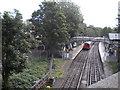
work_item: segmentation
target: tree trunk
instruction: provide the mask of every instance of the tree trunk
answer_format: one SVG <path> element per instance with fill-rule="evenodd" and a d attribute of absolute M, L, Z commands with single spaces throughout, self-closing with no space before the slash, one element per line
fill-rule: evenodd
<path fill-rule="evenodd" d="M 4 89 L 8 89 L 9 87 L 9 81 L 8 83 L 9 73 L 5 71 L 2 73 L 4 74 L 3 77 L 3 81 L 2 86 Z"/>
<path fill-rule="evenodd" d="M 2 77 L 3 81 L 2 82 L 2 86 L 4 89 L 8 89 L 9 87 L 8 79 L 9 77 L 9 68 L 7 68 L 6 59 L 7 61 L 7 54 L 5 59 L 5 55 L 3 55 L 2 60 Z"/>
<path fill-rule="evenodd" d="M 52 77 L 52 69 L 54 57 L 54 53 L 52 53 L 50 60 L 50 68 L 49 69 L 50 73 L 50 77 Z"/>

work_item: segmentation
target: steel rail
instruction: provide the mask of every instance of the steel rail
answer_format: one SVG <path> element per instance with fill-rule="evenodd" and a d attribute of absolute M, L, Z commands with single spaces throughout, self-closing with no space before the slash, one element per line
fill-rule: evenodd
<path fill-rule="evenodd" d="M 92 84 L 101 80 L 102 78 L 103 71 L 102 70 L 102 66 L 100 62 L 100 58 L 99 51 L 97 45 L 98 47 L 98 43 L 97 42 L 94 46 L 94 49 L 92 49 L 92 54 L 91 52 L 92 56 L 92 57 L 89 58 L 89 65 L 88 63 L 89 67 L 88 65 L 89 68 L 87 78 L 88 76 L 88 78 L 87 82 L 88 80 L 87 85 L 88 86 Z"/>
<path fill-rule="evenodd" d="M 77 88 L 77 90 L 78 90 L 78 89 L 80 86 L 80 85 L 82 78 L 85 68 L 87 61 L 88 56 L 87 58 L 86 56 L 85 60 L 82 70 L 81 74 L 78 81 Z"/>

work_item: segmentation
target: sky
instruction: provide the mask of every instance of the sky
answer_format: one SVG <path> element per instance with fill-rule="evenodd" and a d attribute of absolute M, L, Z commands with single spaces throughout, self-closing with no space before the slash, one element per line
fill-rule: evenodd
<path fill-rule="evenodd" d="M 84 17 L 82 18 L 84 18 L 84 22 L 88 24 L 86 25 L 93 25 L 97 27 L 106 27 L 104 26 L 111 27 L 116 27 L 117 23 L 117 19 L 116 19 L 118 16 L 117 17 L 118 13 L 118 3 L 120 0 L 74 0 L 74 2 L 80 6 L 80 9 Z"/>
<path fill-rule="evenodd" d="M 88 25 L 94 25 L 96 27 L 102 27 L 102 28 L 107 26 L 108 27 L 116 27 L 117 23 L 117 18 L 116 20 L 118 13 L 118 3 L 120 0 L 71 0 L 75 3 L 80 6 L 80 9 L 84 19 L 84 23 L 86 23 Z M 39 4 L 40 4 L 42 0 L 1 0 L 0 7 L 0 12 L 9 11 L 13 11 L 15 9 L 19 10 L 20 12 L 23 16 L 23 20 L 25 21 L 26 19 L 30 19 L 33 12 L 37 10 L 38 8 L 39 10 Z"/>

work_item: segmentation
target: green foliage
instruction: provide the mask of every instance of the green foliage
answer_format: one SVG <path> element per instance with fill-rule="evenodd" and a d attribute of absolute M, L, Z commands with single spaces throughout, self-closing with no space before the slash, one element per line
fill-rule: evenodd
<path fill-rule="evenodd" d="M 26 39 L 25 35 L 22 31 L 23 27 L 22 28 L 21 14 L 16 11 L 15 12 L 15 17 L 12 16 L 7 12 L 4 13 L 2 23 L 3 27 L 2 28 L 2 37 L 3 53 L 3 60 L 4 58 L 3 64 L 7 64 L 6 68 L 5 66 L 6 70 L 8 68 L 12 70 L 13 72 L 13 70 L 17 71 L 21 71 L 22 70 L 18 70 L 16 69 L 21 69 L 23 67 L 24 69 L 25 65 L 24 66 L 25 62 L 25 60 L 28 58 L 25 56 L 25 52 L 26 54 L 29 50 L 29 43 Z M 7 62 L 4 62 L 5 61 Z"/>
<path fill-rule="evenodd" d="M 86 31 L 86 35 L 89 36 L 95 36 L 95 32 L 94 32 L 93 28 L 87 28 Z"/>
<path fill-rule="evenodd" d="M 113 33 L 117 32 L 113 29 L 109 27 L 99 28 L 101 27 L 95 27 L 91 25 L 88 27 L 86 27 L 84 31 L 86 31 L 82 33 L 86 36 L 94 36 L 92 37 L 97 36 L 104 36 L 108 37 L 108 33 Z"/>
<path fill-rule="evenodd" d="M 116 62 L 110 61 L 108 63 L 110 64 L 112 71 L 113 74 L 117 72 L 118 72 L 118 65 L 120 65 Z"/>
<path fill-rule="evenodd" d="M 31 46 L 30 49 L 34 49 L 34 48 L 38 47 L 39 43 L 40 42 L 36 39 L 36 35 L 37 37 L 35 30 L 34 32 L 35 28 L 34 25 L 29 21 L 27 20 L 24 24 L 24 30 L 23 30 L 25 33 L 27 37 L 28 41 L 29 41 Z"/>
<path fill-rule="evenodd" d="M 59 58 L 55 58 L 54 61 L 54 65 L 55 63 L 57 67 L 60 68 L 60 66 L 63 62 L 63 59 Z"/>
<path fill-rule="evenodd" d="M 54 69 L 52 73 L 53 77 L 58 77 L 58 78 L 63 76 L 64 72 L 64 71 L 61 67 L 64 61 L 62 60 L 64 59 L 56 58 L 54 60 L 55 67 L 55 71 Z"/>
<path fill-rule="evenodd" d="M 85 36 L 86 34 L 86 29 L 87 27 L 85 23 L 81 23 L 79 27 L 80 27 L 79 32 L 78 30 L 79 36 Z"/>
<path fill-rule="evenodd" d="M 55 69 L 52 74 L 54 76 L 52 77 L 57 77 L 58 78 L 63 76 L 64 72 L 63 70 L 59 69 Z"/>
<path fill-rule="evenodd" d="M 104 27 L 101 31 L 101 36 L 105 36 L 108 37 L 108 33 L 113 33 L 117 32 L 109 27 Z"/>
<path fill-rule="evenodd" d="M 22 30 L 24 29 L 22 21 L 22 16 L 19 12 L 18 10 L 14 10 L 14 13 L 8 12 L 4 12 L 4 14 L 2 20 L 2 57 L 3 73 L 3 85 L 5 88 L 9 87 L 8 85 L 8 81 L 9 75 L 10 75 L 15 72 L 17 72 L 17 73 L 22 71 L 26 66 L 27 55 L 26 54 L 29 50 L 29 48 L 30 46 L 28 41 L 27 41 L 25 33 Z"/>
<path fill-rule="evenodd" d="M 32 85 L 31 81 L 32 82 L 35 80 L 40 79 L 38 78 L 33 76 L 28 73 L 24 72 L 26 73 L 13 74 L 10 78 L 10 87 L 15 88 L 30 88 L 31 85 L 32 87 L 31 83 Z"/>
<path fill-rule="evenodd" d="M 67 42 L 67 41 L 69 37 L 68 31 L 66 23 L 66 18 L 62 12 L 61 11 L 59 6 L 58 8 L 58 4 L 54 2 L 43 2 L 40 6 L 39 4 L 40 8 L 40 9 L 36 11 L 32 14 L 32 16 L 31 20 L 33 24 L 35 27 L 36 32 L 38 36 L 39 36 L 42 41 L 43 44 L 45 45 L 46 49 L 47 50 L 51 52 L 53 52 L 57 50 L 60 50 L 61 49 L 61 45 L 63 45 L 63 43 Z"/>
<path fill-rule="evenodd" d="M 70 35 L 70 37 L 73 37 L 78 35 L 81 34 L 81 30 L 82 32 L 80 25 L 83 24 L 83 17 L 80 11 L 80 10 L 79 6 L 71 2 L 63 2 L 65 3 L 61 2 L 60 1 L 59 5 L 61 8 L 62 13 L 63 12 L 66 17 L 67 24 L 67 28 L 70 30 L 68 31 Z"/>
<path fill-rule="evenodd" d="M 25 89 L 31 88 L 34 83 L 32 82 L 38 80 L 42 77 L 43 77 L 43 76 L 48 70 L 47 71 L 48 67 L 48 62 L 45 60 L 44 60 L 37 58 L 32 58 L 34 59 L 29 59 L 28 65 L 27 69 L 24 69 L 23 72 L 21 72 L 17 74 L 14 73 L 14 74 L 10 76 L 9 83 L 10 83 L 10 87 L 15 88 L 27 88 Z"/>

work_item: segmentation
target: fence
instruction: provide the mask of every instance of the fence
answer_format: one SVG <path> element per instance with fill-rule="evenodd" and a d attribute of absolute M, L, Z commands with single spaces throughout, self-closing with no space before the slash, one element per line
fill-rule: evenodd
<path fill-rule="evenodd" d="M 33 49 L 31 53 L 29 53 L 29 56 L 37 58 L 43 58 L 48 59 L 49 57 L 49 55 L 47 51 L 43 51 L 36 49 L 34 49 L 34 51 Z M 71 59 L 72 55 L 71 52 L 60 51 L 56 51 L 55 53 L 54 51 L 54 58 L 61 58 L 65 60 L 65 59 L 69 59 L 67 60 Z"/>

